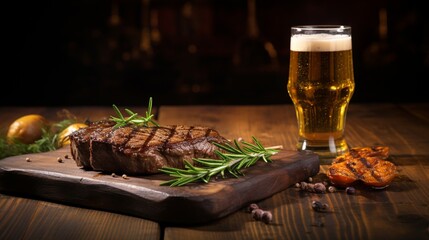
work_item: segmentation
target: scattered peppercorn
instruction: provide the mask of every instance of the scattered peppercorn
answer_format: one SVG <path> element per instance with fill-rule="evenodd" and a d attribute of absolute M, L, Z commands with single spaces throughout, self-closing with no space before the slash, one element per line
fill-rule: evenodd
<path fill-rule="evenodd" d="M 252 218 L 258 221 L 262 220 L 262 217 L 264 213 L 264 210 L 257 208 L 259 209 L 255 209 L 251 212 L 252 214 Z"/>
<path fill-rule="evenodd" d="M 295 184 L 296 189 L 297 188 L 299 188 L 304 191 L 315 193 L 326 193 L 326 192 L 328 185 L 326 182 L 309 183 L 305 182 L 299 182 Z"/>
<path fill-rule="evenodd" d="M 326 191 L 326 186 L 322 183 L 315 183 L 314 186 L 314 191 L 317 193 L 325 193 Z"/>
<path fill-rule="evenodd" d="M 266 211 L 260 208 L 259 207 L 256 203 L 251 203 L 247 208 L 247 212 L 250 212 L 253 219 L 257 221 L 261 221 L 267 224 L 271 223 L 273 218 L 272 214 L 270 211 Z"/>
<path fill-rule="evenodd" d="M 61 157 L 58 157 L 57 160 L 59 163 L 62 163 L 63 161 Z"/>
<path fill-rule="evenodd" d="M 352 195 L 356 193 L 356 191 L 354 187 L 347 187 L 345 190 L 346 193 L 350 195 Z"/>
<path fill-rule="evenodd" d="M 123 174 L 122 177 L 124 179 L 128 179 L 128 176 L 125 174 Z"/>
<path fill-rule="evenodd" d="M 27 162 L 31 162 L 31 160 L 28 156 L 26 159 Z"/>
<path fill-rule="evenodd" d="M 332 193 L 336 191 L 336 188 L 333 186 L 329 186 L 328 188 L 328 192 Z"/>
<path fill-rule="evenodd" d="M 309 177 L 308 180 L 308 182 L 312 183 L 313 182 L 313 178 L 311 177 Z"/>
<path fill-rule="evenodd" d="M 272 213 L 269 211 L 264 211 L 261 218 L 261 221 L 265 223 L 266 224 L 268 224 L 272 222 Z"/>
<path fill-rule="evenodd" d="M 64 157 L 65 159 L 69 159 L 69 155 L 67 153 Z"/>
<path fill-rule="evenodd" d="M 114 173 L 111 174 L 112 177 L 116 177 L 116 174 Z"/>

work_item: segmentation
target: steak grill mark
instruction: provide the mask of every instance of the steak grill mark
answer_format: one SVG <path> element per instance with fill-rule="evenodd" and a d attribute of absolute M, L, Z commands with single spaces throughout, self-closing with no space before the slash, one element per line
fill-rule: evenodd
<path fill-rule="evenodd" d="M 166 147 L 170 139 L 176 134 L 176 130 L 177 126 L 173 126 L 172 130 L 171 128 L 170 130 L 170 134 L 169 134 L 167 139 L 165 140 L 164 144 L 164 148 Z M 189 130 L 188 133 L 186 134 L 189 134 Z"/>
<path fill-rule="evenodd" d="M 368 169 L 371 174 L 372 177 L 379 182 L 380 182 L 384 181 L 379 176 L 374 173 L 374 170 L 372 166 L 377 164 L 379 160 L 375 160 L 375 162 L 371 164 L 371 163 L 368 162 L 366 158 L 362 157 L 358 157 L 359 160 L 364 167 L 366 169 L 360 169 L 362 173 L 365 173 Z M 356 178 L 361 180 L 364 178 L 363 174 L 362 174 L 355 168 L 357 164 L 355 161 L 351 161 L 353 162 L 347 162 L 346 166 L 350 171 L 350 172 L 354 174 Z"/>

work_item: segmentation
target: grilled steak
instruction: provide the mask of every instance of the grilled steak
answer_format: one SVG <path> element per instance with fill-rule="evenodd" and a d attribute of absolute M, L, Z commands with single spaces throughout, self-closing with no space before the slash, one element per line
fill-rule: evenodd
<path fill-rule="evenodd" d="M 118 128 L 114 128 L 115 123 L 111 121 L 99 121 L 91 124 L 87 127 L 78 130 L 69 135 L 70 141 L 71 154 L 77 165 L 85 169 L 114 173 L 133 175 L 141 175 L 158 173 L 161 167 L 167 167 L 184 168 L 184 160 L 191 162 L 193 158 L 215 158 L 218 156 L 213 152 L 218 148 L 211 142 L 224 143 L 229 141 L 223 137 L 215 130 L 206 127 L 192 126 L 173 126 L 145 127 L 127 126 Z"/>

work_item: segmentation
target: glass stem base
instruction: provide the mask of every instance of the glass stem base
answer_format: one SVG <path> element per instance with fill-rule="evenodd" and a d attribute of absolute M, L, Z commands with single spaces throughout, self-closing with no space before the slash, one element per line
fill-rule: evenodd
<path fill-rule="evenodd" d="M 317 140 L 313 140 L 299 139 L 297 145 L 297 149 L 300 150 L 310 151 L 316 153 L 319 157 L 321 164 L 331 164 L 333 159 L 348 152 L 349 148 L 345 139 Z"/>

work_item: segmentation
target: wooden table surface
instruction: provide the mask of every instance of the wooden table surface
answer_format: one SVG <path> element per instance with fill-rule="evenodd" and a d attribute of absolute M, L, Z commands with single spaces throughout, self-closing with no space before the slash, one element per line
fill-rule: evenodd
<path fill-rule="evenodd" d="M 144 219 L 103 211 L 81 208 L 24 196 L 0 193 L 0 239 L 190 239 L 383 239 L 429 239 L 429 103 L 405 104 L 355 104 L 351 103 L 347 117 L 346 138 L 351 147 L 382 145 L 388 146 L 391 151 L 391 161 L 398 166 L 398 175 L 388 188 L 381 190 L 358 187 L 355 195 L 349 195 L 340 190 L 334 193 L 319 194 L 300 191 L 293 186 L 257 203 L 261 208 L 271 211 L 273 215 L 273 222 L 268 225 L 252 219 L 249 213 L 242 209 L 223 218 L 207 224 L 186 226 L 162 224 Z M 267 106 L 156 106 L 154 110 L 157 114 L 158 122 L 162 124 L 174 124 L 203 125 L 217 129 L 221 134 L 230 139 L 241 138 L 249 140 L 251 136 L 255 136 L 265 145 L 282 145 L 286 149 L 293 149 L 297 138 L 297 128 L 293 105 L 269 105 Z M 53 120 L 59 119 L 57 115 L 64 108 L 32 107 L 0 107 L 0 130 L 3 135 L 14 119 L 26 114 L 39 113 Z M 68 111 L 81 119 L 99 120 L 114 114 L 111 106 L 105 107 L 65 107 Z M 313 199 L 329 204 L 329 212 L 316 212 L 310 207 Z M 328 165 L 321 165 L 320 173 L 314 178 L 322 180 Z M 137 112 L 144 113 L 145 107 L 129 107 Z M 176 216 L 181 219 L 187 216 Z"/>

